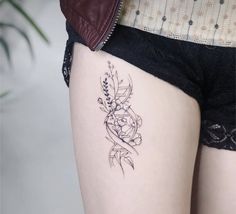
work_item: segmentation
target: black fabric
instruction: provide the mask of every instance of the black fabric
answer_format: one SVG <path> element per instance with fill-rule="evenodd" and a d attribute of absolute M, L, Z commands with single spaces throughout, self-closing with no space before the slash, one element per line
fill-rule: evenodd
<path fill-rule="evenodd" d="M 236 47 L 230 47 L 212 46 L 174 39 L 154 34 L 131 27 L 118 24 L 110 38 L 103 47 L 102 50 L 120 58 L 144 70 L 149 73 L 166 81 L 179 88 L 192 97 L 196 99 L 199 104 L 201 111 L 202 124 L 201 125 L 200 142 L 211 147 L 236 151 Z M 74 42 L 78 42 L 86 45 L 80 36 L 74 32 L 71 26 L 67 22 L 67 31 L 69 36 L 66 47 L 63 68 L 63 75 L 68 88 L 70 75 L 72 58 L 72 51 Z"/>

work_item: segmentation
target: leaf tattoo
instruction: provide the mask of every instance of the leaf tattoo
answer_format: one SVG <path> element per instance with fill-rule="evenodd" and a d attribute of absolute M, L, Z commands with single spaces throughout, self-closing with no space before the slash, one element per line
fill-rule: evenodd
<path fill-rule="evenodd" d="M 129 74 L 128 85 L 124 85 L 123 79 L 119 80 L 117 70 L 114 69 L 114 65 L 109 61 L 108 61 L 109 72 L 105 72 L 103 80 L 100 76 L 100 81 L 101 89 L 105 98 L 103 100 L 100 96 L 97 100 L 100 105 L 99 107 L 106 115 L 104 122 L 108 136 L 105 138 L 113 144 L 109 152 L 109 161 L 110 167 L 114 166 L 117 162 L 121 169 L 124 175 L 124 164 L 129 164 L 134 170 L 134 162 L 132 158 L 133 155 L 139 155 L 135 147 L 140 145 L 142 142 L 142 138 L 141 134 L 137 132 L 139 127 L 142 125 L 142 121 L 141 117 L 134 112 L 129 104 L 129 100 L 132 94 L 133 87 L 132 82 L 130 75 Z"/>

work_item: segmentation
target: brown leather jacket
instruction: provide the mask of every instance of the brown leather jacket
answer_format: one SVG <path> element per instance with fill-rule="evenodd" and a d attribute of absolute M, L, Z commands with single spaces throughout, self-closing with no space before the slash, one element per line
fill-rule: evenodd
<path fill-rule="evenodd" d="M 116 24 L 117 24 L 123 3 L 123 0 L 60 0 L 61 9 L 65 17 L 68 22 L 74 29 L 84 40 L 89 48 L 93 51 L 97 51 L 101 49 L 107 41 L 111 35 L 114 30 Z"/>

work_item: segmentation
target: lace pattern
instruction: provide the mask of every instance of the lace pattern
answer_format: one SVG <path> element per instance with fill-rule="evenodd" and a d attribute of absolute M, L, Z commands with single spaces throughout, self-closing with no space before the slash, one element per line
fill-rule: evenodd
<path fill-rule="evenodd" d="M 207 120 L 203 120 L 202 122 L 200 138 L 200 143 L 201 143 L 210 147 L 213 147 L 219 149 L 223 149 L 236 151 L 236 128 L 232 126 L 227 126 L 222 124 Z"/>
<path fill-rule="evenodd" d="M 67 86 L 69 87 L 69 83 L 71 70 L 72 60 L 72 55 L 73 43 L 68 41 L 67 42 L 67 43 L 65 51 L 63 63 L 62 68 L 62 73 Z"/>
<path fill-rule="evenodd" d="M 201 143 L 210 147 L 213 147 L 219 149 L 224 149 L 229 150 L 236 151 L 236 126 L 234 125 L 224 125 L 221 123 L 217 123 L 210 120 L 203 120 L 201 126 L 200 139 L 200 143 Z M 71 72 L 72 58 L 73 42 L 67 42 L 62 69 L 62 73 L 67 86 L 69 87 L 70 74 Z"/>

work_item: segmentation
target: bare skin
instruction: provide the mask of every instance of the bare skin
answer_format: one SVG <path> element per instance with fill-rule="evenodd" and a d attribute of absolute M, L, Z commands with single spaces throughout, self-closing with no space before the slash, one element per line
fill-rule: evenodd
<path fill-rule="evenodd" d="M 192 196 L 192 203 L 191 214 L 207 214 L 211 213 L 218 214 L 223 214 L 234 213 L 236 209 L 236 187 L 235 183 L 236 173 L 236 156 L 234 151 L 222 150 L 201 145 L 198 152 L 197 156 L 195 169 L 194 176 Z"/>
<path fill-rule="evenodd" d="M 158 213 L 167 214 L 190 214 L 192 182 L 194 167 L 198 146 L 200 126 L 200 111 L 197 101 L 178 88 L 156 77 L 121 59 L 102 51 L 92 52 L 84 45 L 76 43 L 74 47 L 73 60 L 69 89 L 70 99 L 71 120 L 76 160 L 82 196 L 86 214 L 154 214 Z M 126 89 L 123 95 L 121 89 Z M 117 102 L 113 102 L 116 97 Z"/>

